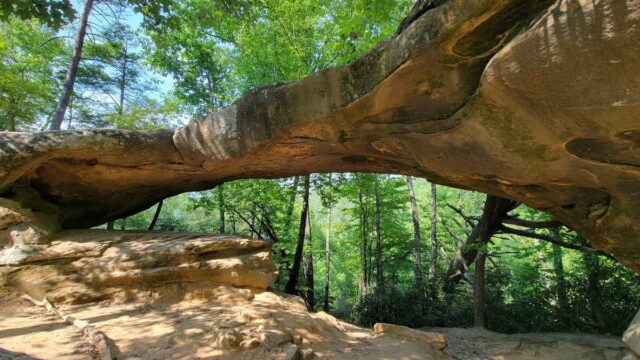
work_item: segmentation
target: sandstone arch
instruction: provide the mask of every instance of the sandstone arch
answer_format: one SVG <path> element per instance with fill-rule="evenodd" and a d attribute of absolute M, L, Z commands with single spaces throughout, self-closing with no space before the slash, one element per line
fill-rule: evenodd
<path fill-rule="evenodd" d="M 133 132 L 117 130 L 70 131 L 31 133 L 0 133 L 0 195 L 36 212 L 52 214 L 63 228 L 85 228 L 139 211 L 168 196 L 186 191 L 211 188 L 227 180 L 250 177 L 274 177 L 326 171 L 360 171 L 391 172 L 421 176 L 440 183 L 512 198 L 545 210 L 587 238 L 594 247 L 610 253 L 635 271 L 640 271 L 640 21 L 640 1 L 636 0 L 450 0 L 424 13 L 399 34 L 346 67 L 324 70 L 297 82 L 276 85 L 252 91 L 231 106 L 174 131 Z"/>

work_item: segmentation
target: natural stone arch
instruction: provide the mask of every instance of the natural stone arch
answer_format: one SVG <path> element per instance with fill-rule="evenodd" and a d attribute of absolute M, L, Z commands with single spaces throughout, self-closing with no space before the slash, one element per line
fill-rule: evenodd
<path fill-rule="evenodd" d="M 235 103 L 178 130 L 142 131 L 101 130 L 30 133 L 0 133 L 0 195 L 39 213 L 54 214 L 63 229 L 89 227 L 145 209 L 161 199 L 184 191 L 209 189 L 226 180 L 253 177 L 277 177 L 329 171 L 357 171 L 390 172 L 420 176 L 441 183 L 515 199 L 546 211 L 588 239 L 594 247 L 610 253 L 633 270 L 640 271 L 640 180 L 640 43 L 640 1 L 608 1 L 450 0 L 424 13 L 398 35 L 346 67 L 326 69 L 297 82 L 280 84 L 252 91 Z"/>

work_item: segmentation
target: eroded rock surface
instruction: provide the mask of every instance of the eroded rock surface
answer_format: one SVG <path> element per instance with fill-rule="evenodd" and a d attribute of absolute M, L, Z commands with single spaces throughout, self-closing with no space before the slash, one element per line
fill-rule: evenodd
<path fill-rule="evenodd" d="M 327 171 L 367 171 L 401 173 L 424 177 L 439 183 L 477 190 L 517 200 L 547 211 L 586 238 L 594 247 L 612 254 L 628 267 L 640 272 L 640 89 L 640 0 L 451 0 L 435 2 L 397 35 L 346 67 L 325 69 L 300 81 L 253 90 L 235 103 L 180 129 L 144 132 L 106 130 L 29 133 L 0 133 L 0 194 L 33 210 L 52 209 L 65 229 L 89 227 L 145 209 L 164 197 L 190 190 L 207 189 L 227 180 L 250 177 L 275 177 Z"/>
<path fill-rule="evenodd" d="M 324 359 L 367 360 L 373 359 L 424 360 L 447 360 L 450 356 L 420 341 L 409 339 L 403 340 L 389 336 L 377 336 L 370 331 L 341 321 L 328 314 L 309 312 L 302 300 L 298 297 L 253 289 L 240 289 L 228 286 L 217 286 L 190 293 L 180 300 L 157 299 L 121 302 L 116 300 L 76 305 L 60 305 L 65 312 L 81 319 L 87 319 L 113 340 L 119 358 L 147 360 L 163 359 L 296 360 Z M 0 310 L 0 349 L 38 358 L 57 359 L 85 359 L 89 357 L 82 345 L 82 338 L 73 336 L 68 327 L 46 317 L 44 310 L 24 301 L 4 302 Z"/>
<path fill-rule="evenodd" d="M 61 232 L 51 239 L 51 244 L 25 257 L 19 266 L 7 266 L 2 269 L 6 290 L 17 294 L 26 293 L 38 299 L 45 296 L 57 303 L 79 303 L 116 298 L 133 299 L 140 297 L 179 298 L 186 294 L 222 284 L 241 287 L 265 289 L 272 285 L 278 272 L 271 258 L 271 242 L 238 238 L 233 236 L 222 236 L 199 234 L 91 230 L 70 230 Z"/>

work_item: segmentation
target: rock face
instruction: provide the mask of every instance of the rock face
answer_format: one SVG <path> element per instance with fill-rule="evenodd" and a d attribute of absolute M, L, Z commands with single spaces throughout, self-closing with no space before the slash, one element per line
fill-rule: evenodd
<path fill-rule="evenodd" d="M 17 293 L 26 293 L 38 299 L 46 295 L 54 302 L 77 303 L 118 298 L 134 298 L 142 296 L 179 298 L 188 293 L 196 292 L 222 284 L 259 289 L 266 289 L 272 285 L 277 275 L 277 271 L 271 259 L 271 243 L 263 240 L 251 240 L 234 237 L 197 234 L 90 230 L 71 230 L 61 232 L 51 239 L 51 244 L 25 256 L 20 266 L 5 267 L 5 286 Z"/>
<path fill-rule="evenodd" d="M 630 268 L 640 271 L 640 73 L 640 0 L 451 0 L 437 2 L 397 35 L 346 67 L 326 69 L 297 82 L 276 85 L 251 91 L 234 104 L 175 131 L 132 132 L 117 130 L 70 131 L 33 133 L 0 133 L 0 195 L 30 209 L 59 218 L 63 229 L 89 227 L 145 209 L 164 197 L 190 190 L 207 189 L 227 180 L 250 177 L 276 177 L 328 171 L 373 171 L 416 175 L 441 183 L 514 199 L 545 210 L 585 237 L 594 247 L 612 254 Z"/>

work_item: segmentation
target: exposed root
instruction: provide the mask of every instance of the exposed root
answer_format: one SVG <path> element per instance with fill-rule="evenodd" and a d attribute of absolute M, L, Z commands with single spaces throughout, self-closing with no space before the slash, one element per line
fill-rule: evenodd
<path fill-rule="evenodd" d="M 111 350 L 108 337 L 104 333 L 93 326 L 87 321 L 81 320 L 65 314 L 45 297 L 41 302 L 26 294 L 22 294 L 22 298 L 27 300 L 38 306 L 43 306 L 51 313 L 56 315 L 63 319 L 64 322 L 70 325 L 77 327 L 87 339 L 95 348 L 102 360 L 112 360 L 114 359 L 112 350 Z"/>

